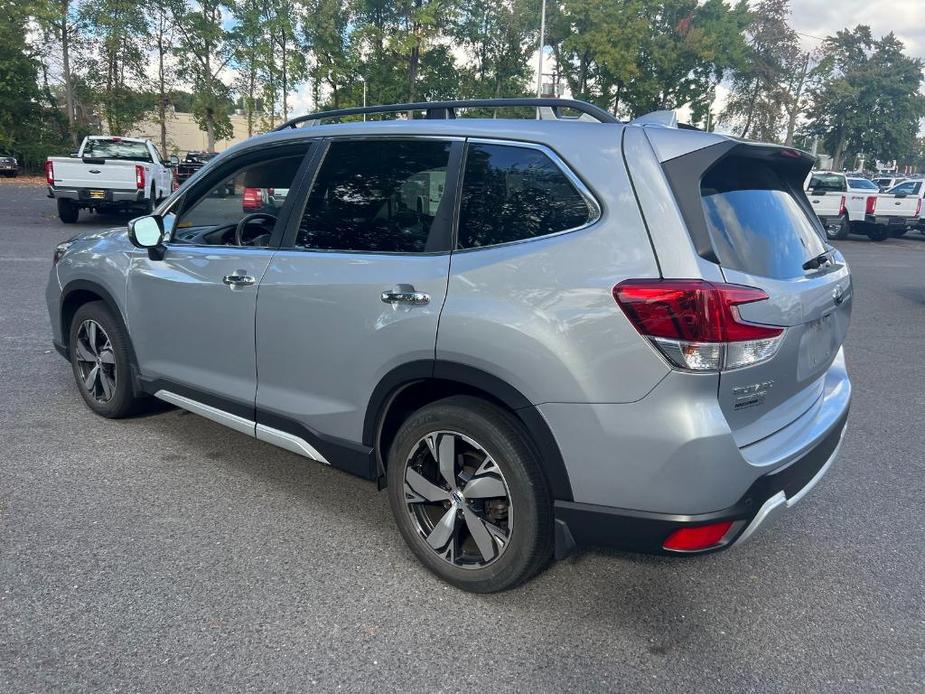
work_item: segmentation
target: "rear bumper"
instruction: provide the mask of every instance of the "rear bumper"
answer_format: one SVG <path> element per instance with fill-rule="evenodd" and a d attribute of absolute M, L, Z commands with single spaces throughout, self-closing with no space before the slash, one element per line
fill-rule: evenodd
<path fill-rule="evenodd" d="M 144 191 L 135 189 L 103 189 L 103 198 L 91 198 L 91 189 L 87 188 L 72 188 L 52 186 L 48 186 L 48 197 L 58 199 L 65 199 L 74 200 L 86 205 L 115 204 L 131 205 L 141 203 L 144 199 Z M 101 189 L 92 189 L 96 191 Z"/>
<path fill-rule="evenodd" d="M 680 554 L 700 554 L 714 552 L 744 541 L 802 499 L 824 475 L 836 457 L 846 429 L 848 412 L 847 407 L 831 430 L 798 459 L 758 478 L 735 504 L 722 510 L 703 514 L 665 514 L 556 500 L 554 509 L 556 558 L 563 558 L 580 546 L 604 547 L 653 554 L 675 555 Z M 679 552 L 662 549 L 666 539 L 678 529 L 714 523 L 732 520 L 731 528 L 717 545 L 695 552 Z"/>
<path fill-rule="evenodd" d="M 919 221 L 919 217 L 906 217 L 883 215 L 865 215 L 865 222 L 869 224 L 888 226 L 915 226 Z"/>

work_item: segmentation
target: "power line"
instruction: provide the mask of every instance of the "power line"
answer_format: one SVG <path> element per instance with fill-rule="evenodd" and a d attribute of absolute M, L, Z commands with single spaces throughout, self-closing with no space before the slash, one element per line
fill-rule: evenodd
<path fill-rule="evenodd" d="M 821 41 L 826 41 L 825 37 L 821 37 L 807 33 L 798 31 L 795 31 L 795 33 L 801 36 L 803 36 L 815 39 Z"/>

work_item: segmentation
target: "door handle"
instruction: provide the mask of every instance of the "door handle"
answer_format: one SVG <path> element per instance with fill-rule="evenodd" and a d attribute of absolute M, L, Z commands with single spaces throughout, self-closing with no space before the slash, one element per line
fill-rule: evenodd
<path fill-rule="evenodd" d="M 233 274 L 227 275 L 223 277 L 223 283 L 233 288 L 238 287 L 249 286 L 256 283 L 256 278 L 248 274 L 243 270 L 238 270 Z"/>
<path fill-rule="evenodd" d="M 380 298 L 382 302 L 395 306 L 399 304 L 405 304 L 415 306 L 427 305 L 430 301 L 430 295 L 426 293 L 416 291 L 412 285 L 408 284 L 398 284 L 391 289 L 382 292 Z"/>

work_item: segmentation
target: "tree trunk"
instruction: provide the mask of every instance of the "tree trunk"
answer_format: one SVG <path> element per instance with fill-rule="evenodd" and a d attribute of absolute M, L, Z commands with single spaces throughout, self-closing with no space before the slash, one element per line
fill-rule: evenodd
<path fill-rule="evenodd" d="M 163 35 L 164 27 L 162 18 L 162 22 L 160 26 L 160 33 L 158 37 L 158 53 L 159 63 L 158 67 L 159 99 L 158 115 L 160 127 L 160 140 L 162 155 L 165 160 L 168 158 L 167 140 L 166 117 L 166 94 L 164 70 L 164 57 L 165 49 Z"/>
<path fill-rule="evenodd" d="M 210 106 L 206 111 L 206 115 L 205 120 L 206 124 L 207 144 L 207 150 L 210 154 L 215 152 L 215 122 L 213 109 Z"/>
<path fill-rule="evenodd" d="M 73 83 L 70 66 L 69 52 L 70 48 L 70 38 L 68 25 L 69 5 L 70 0 L 61 0 L 62 15 L 61 20 L 61 36 L 62 50 L 63 72 L 68 123 L 68 131 L 74 146 L 78 146 L 78 139 L 76 127 L 76 114 Z"/>
<path fill-rule="evenodd" d="M 810 54 L 806 52 L 800 71 L 800 75 L 797 83 L 794 88 L 793 92 L 790 96 L 790 102 L 788 106 L 788 120 L 784 145 L 792 146 L 796 124 L 800 111 L 800 103 L 805 85 L 809 69 Z"/>
<path fill-rule="evenodd" d="M 833 156 L 833 164 L 832 168 L 835 172 L 841 170 L 843 164 L 843 160 L 845 155 L 846 142 L 845 134 L 841 132 L 838 138 L 836 147 Z"/>

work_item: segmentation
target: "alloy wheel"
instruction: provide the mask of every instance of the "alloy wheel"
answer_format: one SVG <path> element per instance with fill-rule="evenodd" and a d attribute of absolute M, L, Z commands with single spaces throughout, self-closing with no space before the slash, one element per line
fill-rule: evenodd
<path fill-rule="evenodd" d="M 77 333 L 75 355 L 81 384 L 94 400 L 102 403 L 109 402 L 116 392 L 117 375 L 115 355 L 110 338 L 101 325 L 92 319 L 82 321 Z"/>
<path fill-rule="evenodd" d="M 512 507 L 508 485 L 498 465 L 482 446 L 469 437 L 457 432 L 443 430 L 427 434 L 414 445 L 405 463 L 404 480 L 404 499 L 417 533 L 438 557 L 459 568 L 472 569 L 482 568 L 497 561 L 509 545 L 512 529 Z"/>

